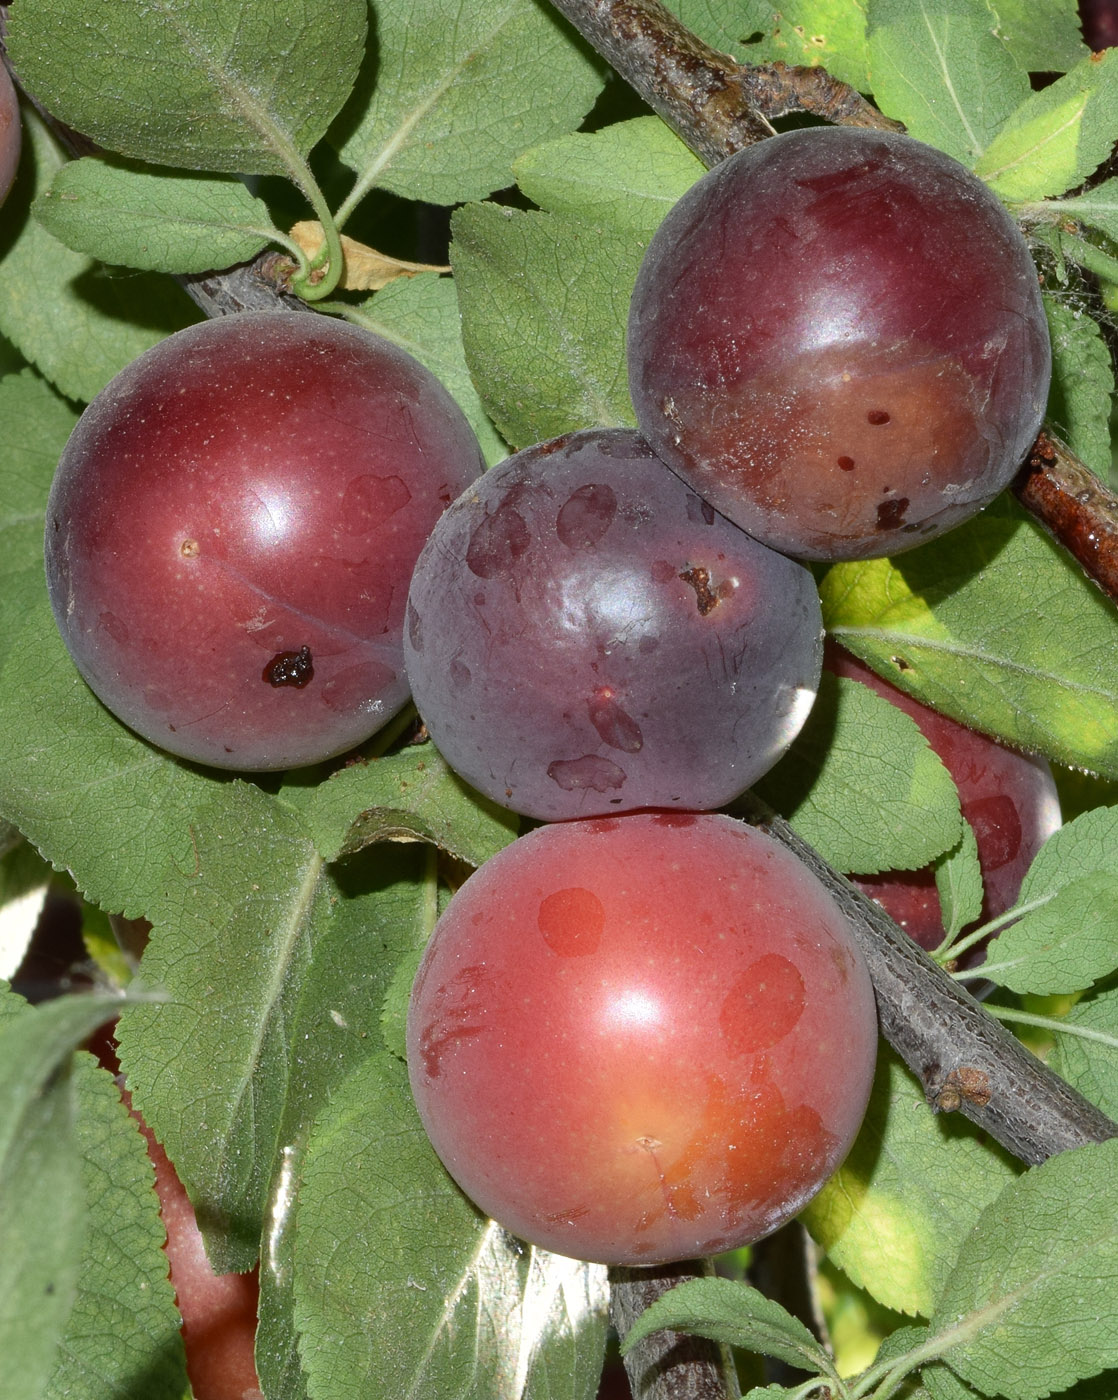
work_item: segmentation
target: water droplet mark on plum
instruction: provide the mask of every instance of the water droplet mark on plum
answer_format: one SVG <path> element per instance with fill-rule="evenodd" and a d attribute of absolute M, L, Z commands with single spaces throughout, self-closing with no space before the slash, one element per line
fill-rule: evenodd
<path fill-rule="evenodd" d="M 588 708 L 590 721 L 605 744 L 626 753 L 639 753 L 643 746 L 643 736 L 639 725 L 617 702 L 611 689 L 604 686 L 589 699 Z"/>
<path fill-rule="evenodd" d="M 605 910 L 598 896 L 586 888 L 573 887 L 555 891 L 541 901 L 538 914 L 538 927 L 549 948 L 559 956 L 585 956 L 593 953 L 598 949 L 605 926 Z"/>
<path fill-rule="evenodd" d="M 626 773 L 619 766 L 608 759 L 595 755 L 585 755 L 576 759 L 552 761 L 547 768 L 548 777 L 564 791 L 588 789 L 601 793 L 621 788 L 626 780 Z"/>
<path fill-rule="evenodd" d="M 288 686 L 302 689 L 315 677 L 310 647 L 305 645 L 297 650 L 289 650 L 277 654 L 263 667 L 262 680 L 276 688 Z"/>
<path fill-rule="evenodd" d="M 520 557 L 527 551 L 531 542 L 531 536 L 524 518 L 511 502 L 506 501 L 477 525 L 471 534 L 466 554 L 466 564 L 474 575 L 481 578 L 490 578 L 511 573 Z"/>
<path fill-rule="evenodd" d="M 759 958 L 732 984 L 719 1013 L 720 1030 L 732 1054 L 756 1053 L 771 1048 L 792 1031 L 803 1014 L 806 998 L 804 982 L 799 971 L 791 961 L 779 954 L 771 953 Z"/>
<path fill-rule="evenodd" d="M 586 484 L 576 490 L 559 510 L 556 522 L 556 534 L 561 543 L 571 550 L 587 550 L 598 544 L 607 532 L 614 519 L 617 509 L 616 495 L 610 486 L 603 484 Z"/>

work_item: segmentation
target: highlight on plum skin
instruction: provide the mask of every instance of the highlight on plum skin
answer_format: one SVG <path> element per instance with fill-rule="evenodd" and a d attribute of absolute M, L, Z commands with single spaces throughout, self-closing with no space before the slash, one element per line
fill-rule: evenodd
<path fill-rule="evenodd" d="M 466 880 L 438 922 L 414 984 L 406 1029 L 409 1072 L 420 1117 L 441 1160 L 467 1196 L 512 1233 L 534 1244 L 572 1257 L 614 1264 L 649 1265 L 725 1251 L 769 1234 L 801 1209 L 843 1160 L 864 1117 L 876 1055 L 876 1018 L 870 978 L 843 916 L 821 883 L 772 838 L 720 814 L 642 813 L 540 827 L 507 847 Z"/>
<path fill-rule="evenodd" d="M 1014 906 L 1025 874 L 1042 845 L 1062 824 L 1057 788 L 1047 761 L 1012 749 L 935 711 L 895 687 L 837 644 L 827 641 L 824 664 L 829 671 L 868 686 L 914 720 L 957 784 L 962 812 L 975 834 L 985 893 L 979 922 L 987 922 Z M 941 945 L 945 932 L 933 868 L 854 877 L 854 882 L 879 904 L 921 946 L 930 952 Z M 985 956 L 981 949 L 967 965 Z"/>
<path fill-rule="evenodd" d="M 480 792 L 517 812 L 545 820 L 561 820 L 647 808 L 713 809 L 731 800 L 778 760 L 798 732 L 816 696 L 823 630 L 817 591 L 807 569 L 756 542 L 717 513 L 656 459 L 639 434 L 616 429 L 578 432 L 525 450 L 495 466 L 442 516 L 417 564 L 409 597 L 405 655 L 413 696 L 436 745 L 451 766 Z"/>
<path fill-rule="evenodd" d="M 133 362 L 88 406 L 69 441 L 56 472 L 47 509 L 46 567 L 54 614 L 72 658 L 95 693 L 127 726 L 168 752 L 204 764 L 239 770 L 285 769 L 317 762 L 359 746 L 408 700 L 402 637 L 408 582 L 421 547 L 442 510 L 484 469 L 480 449 L 466 418 L 437 379 L 409 355 L 377 336 L 318 314 L 242 313 L 178 331 Z"/>
<path fill-rule="evenodd" d="M 639 427 L 658 454 L 718 509 L 770 546 L 804 559 L 862 558 L 896 553 L 927 541 L 967 519 L 1006 487 L 1041 427 L 1052 355 L 1034 264 L 1016 223 L 985 184 L 950 156 L 903 135 L 846 127 L 790 131 L 738 152 L 701 178 L 668 213 L 647 250 L 632 297 L 628 336 L 630 384 Z"/>

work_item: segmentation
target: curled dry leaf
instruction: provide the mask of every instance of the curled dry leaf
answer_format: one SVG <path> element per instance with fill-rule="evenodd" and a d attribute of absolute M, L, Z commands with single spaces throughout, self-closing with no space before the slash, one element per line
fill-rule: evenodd
<path fill-rule="evenodd" d="M 411 277 L 424 272 L 442 273 L 451 271 L 449 266 L 431 265 L 409 262 L 386 255 L 342 234 L 341 239 L 345 262 L 345 266 L 338 286 L 345 290 L 377 291 L 399 277 Z M 314 221 L 300 221 L 291 228 L 290 235 L 309 258 L 315 258 L 323 247 L 324 237 L 321 224 Z"/>

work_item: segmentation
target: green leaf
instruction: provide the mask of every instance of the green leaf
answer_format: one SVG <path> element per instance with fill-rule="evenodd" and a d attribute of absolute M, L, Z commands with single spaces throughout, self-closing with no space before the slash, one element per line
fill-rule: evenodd
<path fill-rule="evenodd" d="M 1006 1396 L 1010 1400 L 1035 1400 L 1118 1364 L 1118 1139 L 1064 1151 L 1010 1184 L 986 1210 L 963 1247 L 939 1298 L 931 1326 L 945 1344 L 943 1358 L 965 1382 L 987 1393 Z"/>
<path fill-rule="evenodd" d="M 150 1159 L 134 1119 L 128 1114 L 112 1076 L 82 1055 L 73 1073 L 77 1107 L 77 1141 L 88 1226 L 84 1238 L 77 1295 L 58 1352 L 58 1362 L 43 1400 L 181 1400 L 187 1385 L 179 1315 L 163 1249 L 165 1237 Z"/>
<path fill-rule="evenodd" d="M 378 5 L 375 89 L 340 148 L 341 158 L 357 172 L 359 190 L 377 186 L 411 198 L 446 204 L 479 198 L 511 183 L 511 165 L 516 156 L 533 144 L 578 127 L 603 85 L 601 67 L 548 6 L 521 0 L 477 0 L 465 7 L 456 0 L 419 0 L 411 5 Z"/>
<path fill-rule="evenodd" d="M 159 164 L 230 173 L 286 173 L 317 143 L 349 94 L 362 57 L 366 25 L 365 0 L 296 0 L 278 7 L 251 0 L 158 0 L 139 6 L 132 0 L 100 0 L 93 12 L 80 0 L 22 0 L 9 25 L 8 48 L 20 77 L 53 115 L 113 152 Z"/>
<path fill-rule="evenodd" d="M 0 1254 L 0 1392 L 1 1400 L 40 1400 L 55 1363 L 56 1351 L 75 1300 L 80 1279 L 84 1233 L 83 1190 L 75 1128 L 76 1105 L 70 1063 L 74 1048 L 121 1007 L 120 998 L 97 993 L 66 997 L 31 1009 L 4 985 L 0 987 L 0 1237 L 5 1242 Z"/>
<path fill-rule="evenodd" d="M 995 18 L 983 0 L 868 0 L 868 49 L 871 85 L 878 105 L 889 115 L 905 122 L 909 135 L 941 149 L 971 167 L 1006 120 L 1030 94 L 1028 75 L 995 30 Z"/>
<path fill-rule="evenodd" d="M 806 1208 L 801 1219 L 832 1261 L 883 1305 L 904 1313 L 929 1315 L 941 1287 L 950 1276 L 958 1249 L 982 1211 L 1012 1178 L 1016 1168 L 1007 1154 L 978 1142 L 970 1128 L 931 1111 L 916 1080 L 890 1052 L 881 1053 L 866 1119 L 852 1150 L 839 1171 Z"/>
<path fill-rule="evenodd" d="M 380 1041 L 382 1005 L 396 968 L 431 933 L 432 849 L 384 844 L 325 873 L 309 931 L 314 953 L 299 985 L 284 997 L 284 1039 L 288 1060 L 286 1098 L 277 1136 L 280 1147 L 274 1159 L 267 1201 L 265 1266 L 261 1271 L 260 1321 L 257 1338 L 257 1363 L 261 1384 L 270 1400 L 305 1400 L 302 1368 L 295 1350 L 294 1298 L 294 1197 L 313 1120 L 344 1077 L 366 1059 Z M 274 1074 L 274 1066 L 263 1063 L 260 1074 Z"/>
<path fill-rule="evenodd" d="M 1081 183 L 1109 155 L 1118 118 L 1118 57 L 1112 49 L 1089 56 L 1059 80 L 1026 98 L 1007 120 L 974 167 L 1006 201 L 1028 201 L 1059 195 Z"/>
<path fill-rule="evenodd" d="M 641 117 L 606 127 L 594 133 L 576 133 L 533 148 L 519 157 L 512 167 L 519 187 L 531 200 L 549 212 L 598 223 L 648 239 L 677 200 L 705 171 L 704 165 L 658 117 Z"/>
<path fill-rule="evenodd" d="M 1115 384 L 1111 357 L 1098 323 L 1086 312 L 1046 293 L 1043 299 L 1053 346 L 1053 375 L 1048 404 L 1049 419 L 1074 453 L 1106 481 L 1111 463 L 1110 413 Z"/>
<path fill-rule="evenodd" d="M 769 0 L 671 0 L 669 8 L 708 43 L 745 63 L 783 62 L 807 67 L 824 66 L 832 76 L 863 91 L 869 91 L 864 0 L 784 0 L 778 7 Z"/>
<path fill-rule="evenodd" d="M 89 400 L 119 371 L 164 336 L 198 319 L 186 294 L 167 278 L 114 272 L 67 248 L 30 216 L 29 207 L 36 190 L 44 188 L 65 162 L 32 111 L 24 110 L 24 155 L 19 178 L 3 210 L 5 235 L 0 263 L 0 331 L 63 393 L 76 400 Z"/>
<path fill-rule="evenodd" d="M 1031 903 L 1054 893 L 1070 881 L 1094 874 L 1108 875 L 1118 870 L 1118 806 L 1103 806 L 1084 812 L 1055 831 L 1038 853 L 1023 880 L 1018 903 Z"/>
<path fill-rule="evenodd" d="M 722 1278 L 699 1278 L 677 1285 L 646 1308 L 621 1341 L 621 1355 L 627 1355 L 634 1345 L 656 1331 L 663 1329 L 695 1334 L 783 1361 L 791 1366 L 831 1376 L 835 1374 L 830 1357 L 805 1325 L 776 1302 L 746 1284 Z"/>
<path fill-rule="evenodd" d="M 918 869 L 956 844 L 961 832 L 958 795 L 953 780 L 912 719 L 864 685 L 823 672 L 816 702 L 800 735 L 778 765 L 756 785 L 760 795 L 785 815 L 794 827 L 834 868 L 850 873 L 875 874 L 888 869 Z"/>
<path fill-rule="evenodd" d="M 1047 897 L 1046 903 L 1027 913 L 991 942 L 980 972 L 983 977 L 1019 993 L 1057 994 L 1078 991 L 1118 967 L 1118 873 L 1094 872 L 1067 881 Z"/>
<path fill-rule="evenodd" d="M 478 437 L 488 466 L 508 455 L 508 449 L 486 413 L 467 368 L 456 289 L 450 277 L 426 276 L 398 279 L 364 301 L 346 307 L 346 319 L 387 338 L 411 354 L 435 374 L 456 400 Z"/>
<path fill-rule="evenodd" d="M 324 858 L 330 861 L 350 855 L 376 840 L 428 841 L 475 867 L 516 837 L 519 818 L 472 791 L 454 774 L 431 744 L 407 748 L 396 754 L 341 769 L 311 791 L 308 801 L 301 805 L 307 826 Z"/>
<path fill-rule="evenodd" d="M 935 877 L 944 927 L 948 937 L 953 938 L 967 925 L 980 917 L 984 893 L 982 874 L 974 831 L 964 818 L 962 824 L 962 835 L 958 844 L 935 863 Z"/>
<path fill-rule="evenodd" d="M 1087 56 L 1088 50 L 1083 40 L 1076 7 L 1063 0 L 995 0 L 989 7 L 997 22 L 997 31 L 1024 70 L 1031 72 L 1065 72 Z"/>
<path fill-rule="evenodd" d="M 175 273 L 198 273 L 251 259 L 276 236 L 267 208 L 235 177 L 208 177 L 184 174 L 168 175 L 118 160 L 83 158 L 63 165 L 45 191 L 34 202 L 33 215 L 55 237 L 71 249 L 102 261 L 141 269 Z"/>
<path fill-rule="evenodd" d="M 629 299 L 644 249 L 642 238 L 566 217 L 488 205 L 467 205 L 454 216 L 451 256 L 461 305 L 467 362 L 486 408 L 504 437 L 517 449 L 574 430 L 597 426 L 634 426 L 625 365 L 624 334 Z"/>
<path fill-rule="evenodd" d="M 1111 985 L 1076 1003 L 1058 1023 L 1086 1033 L 1082 1035 L 1057 1030 L 1050 1063 L 1054 1070 L 1111 1117 L 1118 1121 L 1118 986 Z"/>
<path fill-rule="evenodd" d="M 299 1346 L 312 1400 L 329 1400 L 341 1394 L 388 1400 L 422 1395 L 501 1400 L 538 1394 L 556 1400 L 592 1400 L 597 1390 L 606 1340 L 607 1270 L 523 1246 L 478 1214 L 452 1183 L 431 1148 L 413 1107 L 403 1066 L 388 1054 L 372 1056 L 346 1079 L 316 1123 L 303 1163 L 295 1207 L 295 1293 Z"/>
<path fill-rule="evenodd" d="M 979 516 L 937 541 L 895 558 L 833 565 L 821 584 L 825 624 L 840 642 L 900 688 L 951 717 L 1020 748 L 1111 777 L 1118 776 L 1118 617 L 1113 604 L 1085 584 L 1077 567 L 1004 495 Z"/>
<path fill-rule="evenodd" d="M 78 417 L 50 386 L 30 369 L 0 379 L 0 420 L 5 427 L 0 488 L 0 662 L 29 606 L 40 600 L 43 592 L 43 539 L 46 498 L 57 460 Z"/>

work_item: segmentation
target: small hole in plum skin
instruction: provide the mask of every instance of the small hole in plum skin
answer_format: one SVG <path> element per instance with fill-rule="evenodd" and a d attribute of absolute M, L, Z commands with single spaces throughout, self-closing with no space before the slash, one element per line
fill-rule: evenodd
<path fill-rule="evenodd" d="M 871 425 L 880 426 L 890 422 L 890 414 L 884 410 L 878 409 L 867 411 L 867 420 Z"/>
<path fill-rule="evenodd" d="M 720 600 L 720 595 L 710 588 L 710 571 L 700 565 L 679 573 L 680 580 L 691 586 L 695 590 L 697 607 L 701 616 L 705 617 L 715 608 Z"/>
<path fill-rule="evenodd" d="M 908 498 L 901 497 L 893 500 L 882 501 L 877 508 L 877 517 L 876 528 L 880 530 L 900 529 L 904 522 L 904 513 L 910 504 Z"/>
<path fill-rule="evenodd" d="M 837 464 L 843 471 L 852 471 L 855 467 L 855 460 L 846 455 L 842 455 L 837 458 Z"/>

